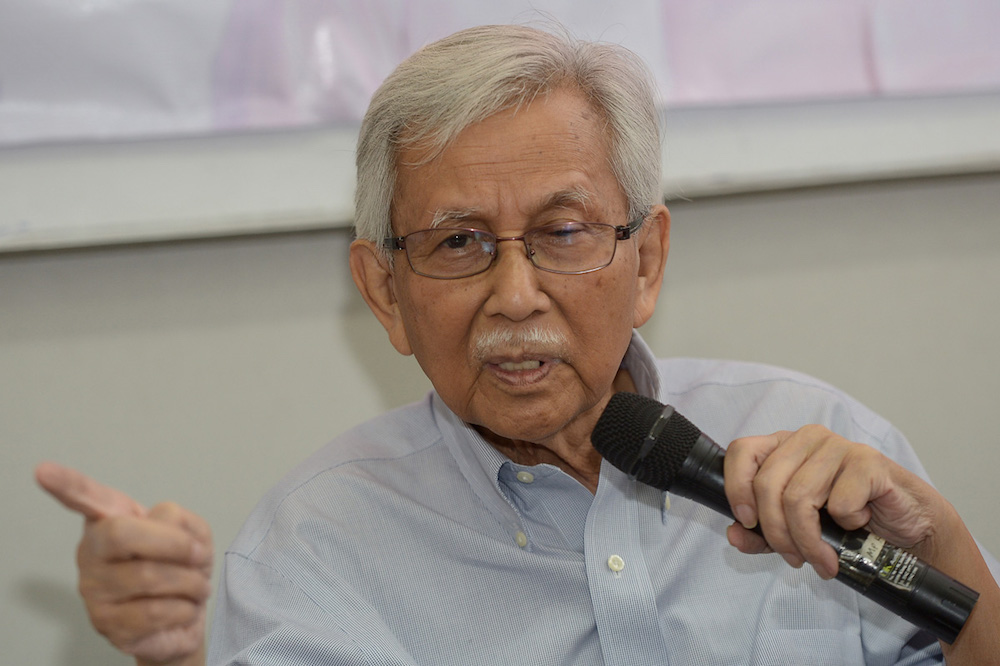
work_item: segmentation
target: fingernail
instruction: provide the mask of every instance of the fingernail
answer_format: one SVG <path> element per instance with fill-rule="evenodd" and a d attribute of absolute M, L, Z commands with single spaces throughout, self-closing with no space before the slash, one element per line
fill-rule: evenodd
<path fill-rule="evenodd" d="M 734 515 L 741 525 L 747 529 L 753 529 L 757 524 L 755 512 L 751 506 L 743 504 L 733 507 L 733 511 Z"/>

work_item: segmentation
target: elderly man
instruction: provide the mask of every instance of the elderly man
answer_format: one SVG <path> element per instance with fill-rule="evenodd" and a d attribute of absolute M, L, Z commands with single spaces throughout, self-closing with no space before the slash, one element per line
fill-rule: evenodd
<path fill-rule="evenodd" d="M 349 256 L 355 282 L 397 351 L 414 355 L 436 389 L 428 398 L 347 432 L 298 467 L 263 499 L 226 555 L 208 661 L 217 664 L 680 664 L 937 664 L 986 664 L 1000 653 L 1000 592 L 985 558 L 951 505 L 924 481 L 911 448 L 891 426 L 842 393 L 809 377 L 747 364 L 655 359 L 635 331 L 654 311 L 667 256 L 670 217 L 659 201 L 659 138 L 652 94 L 641 66 L 625 50 L 511 26 L 470 29 L 428 46 L 403 63 L 376 93 L 364 122 L 358 149 L 357 235 Z M 210 545 L 209 529 L 195 515 L 169 503 L 147 511 L 121 494 L 49 465 L 38 470 L 41 483 L 89 519 L 80 552 L 81 587 L 95 626 L 144 663 L 200 663 Z M 729 447 L 725 489 L 738 523 L 682 498 L 668 498 L 603 462 L 589 441 L 591 432 L 614 392 L 635 392 L 672 404 Z M 949 646 L 829 579 L 838 571 L 836 554 L 819 536 L 818 506 L 848 529 L 865 526 L 982 592 L 959 639 Z"/>

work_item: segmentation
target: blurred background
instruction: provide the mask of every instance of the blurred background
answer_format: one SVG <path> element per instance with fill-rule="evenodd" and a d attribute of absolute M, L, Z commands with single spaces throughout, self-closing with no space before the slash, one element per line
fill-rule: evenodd
<path fill-rule="evenodd" d="M 909 437 L 934 481 L 993 553 L 1000 554 L 1000 532 L 994 524 L 1000 444 L 989 423 L 1000 387 L 1000 6 L 990 0 L 846 0 L 638 1 L 613 9 L 595 0 L 528 2 L 201 0 L 6 0 L 0 4 L 0 520 L 4 535 L 0 587 L 0 637 L 6 663 L 61 666 L 129 663 L 90 630 L 75 588 L 74 551 L 81 523 L 35 487 L 31 470 L 45 458 L 74 466 L 149 503 L 174 499 L 209 519 L 220 551 L 230 542 L 259 496 L 292 466 L 341 431 L 430 390 L 414 360 L 396 355 L 353 287 L 345 259 L 350 235 L 356 126 L 374 88 L 411 51 L 454 30 L 481 23 L 561 24 L 580 37 L 623 43 L 644 57 L 657 80 L 665 124 L 663 191 L 674 216 L 673 241 L 660 310 L 641 332 L 659 355 L 735 358 L 792 367 L 836 384 L 890 419 Z"/>

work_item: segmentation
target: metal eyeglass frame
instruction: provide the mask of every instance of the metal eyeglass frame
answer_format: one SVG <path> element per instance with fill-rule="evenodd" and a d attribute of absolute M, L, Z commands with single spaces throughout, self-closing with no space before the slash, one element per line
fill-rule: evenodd
<path fill-rule="evenodd" d="M 492 236 L 495 240 L 490 262 L 481 269 L 472 273 L 455 276 L 443 276 L 428 274 L 417 270 L 413 265 L 408 252 L 406 252 L 407 261 L 411 268 L 416 274 L 433 279 L 449 280 L 470 277 L 486 272 L 494 265 L 499 254 L 499 243 L 503 241 L 520 241 L 524 244 L 526 256 L 534 267 L 543 271 L 557 274 L 576 275 L 585 274 L 601 270 L 611 264 L 616 253 L 617 242 L 631 238 L 632 234 L 641 226 L 646 218 L 642 217 L 625 225 L 612 225 L 604 223 L 590 222 L 582 222 L 578 224 L 598 224 L 613 228 L 615 232 L 615 247 L 607 263 L 600 266 L 578 271 L 565 271 L 539 266 L 534 260 L 535 252 L 529 247 L 525 238 L 528 232 L 517 236 L 505 237 L 500 237 L 490 232 L 480 229 L 456 227 L 442 227 L 433 229 L 443 230 L 466 231 Z M 402 236 L 387 237 L 382 240 L 382 247 L 388 250 L 406 250 L 405 242 L 407 237 L 415 233 L 419 233 L 430 230 L 425 228 Z"/>

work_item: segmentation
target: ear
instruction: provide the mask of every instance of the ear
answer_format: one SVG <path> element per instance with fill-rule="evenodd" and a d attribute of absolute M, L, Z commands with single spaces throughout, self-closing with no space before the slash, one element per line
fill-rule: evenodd
<path fill-rule="evenodd" d="M 635 301 L 633 327 L 637 328 L 644 324 L 653 314 L 662 284 L 669 249 L 671 220 L 669 210 L 662 204 L 653 207 L 642 228 L 638 251 L 639 259 L 636 296 Z"/>
<path fill-rule="evenodd" d="M 394 348 L 401 354 L 410 355 L 412 351 L 405 329 L 399 303 L 396 297 L 395 276 L 381 252 L 370 240 L 357 239 L 350 245 L 349 262 L 353 279 L 359 291 L 373 313 L 385 329 Z"/>

